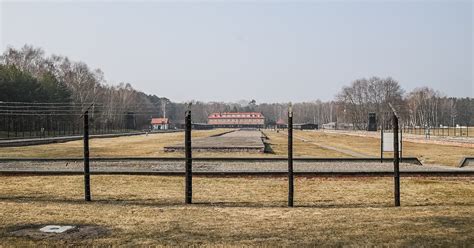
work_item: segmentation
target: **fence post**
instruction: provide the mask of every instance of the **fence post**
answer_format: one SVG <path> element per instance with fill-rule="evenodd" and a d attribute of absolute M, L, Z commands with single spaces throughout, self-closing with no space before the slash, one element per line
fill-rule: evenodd
<path fill-rule="evenodd" d="M 394 112 L 393 117 L 393 127 L 394 141 L 393 139 L 394 145 L 394 190 L 395 206 L 400 206 L 400 183 L 399 162 L 399 144 L 398 131 L 399 133 L 398 118 L 397 116 Z"/>
<path fill-rule="evenodd" d="M 185 175 L 185 203 L 187 204 L 191 204 L 192 202 L 192 159 L 191 128 L 192 128 L 191 121 L 191 105 L 189 105 L 185 115 L 185 166 L 186 170 Z"/>
<path fill-rule="evenodd" d="M 291 103 L 290 103 L 288 111 L 288 184 L 289 188 L 288 189 L 288 205 L 289 207 L 293 207 L 294 203 L 294 184 L 293 163 L 293 115 Z"/>
<path fill-rule="evenodd" d="M 403 133 L 404 132 L 400 131 L 400 143 L 399 141 L 400 147 L 399 146 L 400 153 L 399 151 L 400 157 L 400 162 L 403 162 Z"/>
<path fill-rule="evenodd" d="M 383 124 L 381 127 L 381 134 L 380 149 L 380 163 L 383 163 L 383 142 L 384 142 L 383 138 L 383 134 L 384 130 L 383 129 Z"/>
<path fill-rule="evenodd" d="M 83 114 L 84 122 L 84 133 L 83 137 L 84 147 L 84 176 L 85 196 L 85 200 L 87 201 L 91 201 L 90 187 L 90 183 L 89 152 L 89 120 L 88 111 L 85 111 L 84 116 Z"/>

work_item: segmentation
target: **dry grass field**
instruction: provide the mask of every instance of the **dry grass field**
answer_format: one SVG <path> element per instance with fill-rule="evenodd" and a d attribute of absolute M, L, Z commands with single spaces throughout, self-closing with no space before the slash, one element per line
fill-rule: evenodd
<path fill-rule="evenodd" d="M 83 178 L 78 176 L 46 177 L 26 177 L 2 177 L 0 181 L 0 247 L 85 245 L 103 246 L 107 245 L 141 246 L 158 245 L 185 246 L 189 245 L 220 246 L 343 246 L 351 245 L 362 246 L 460 246 L 466 247 L 474 244 L 474 181 L 469 178 L 401 178 L 402 208 L 392 207 L 392 178 L 362 178 L 357 179 L 339 178 L 295 178 L 295 208 L 286 208 L 287 181 L 283 178 L 214 178 L 194 177 L 194 204 L 190 206 L 183 205 L 184 191 L 184 177 L 110 176 L 93 176 L 91 184 L 93 201 L 89 203 L 83 201 Z M 22 225 L 57 224 L 98 225 L 110 230 L 110 234 L 94 239 L 84 237 L 80 239 L 40 240 L 22 237 L 13 237 L 9 232 Z"/>
<path fill-rule="evenodd" d="M 474 148 L 452 146 L 448 145 L 428 144 L 408 142 L 404 141 L 403 144 L 403 156 L 412 156 L 417 157 L 425 164 L 437 164 L 442 165 L 457 166 L 461 159 L 466 156 L 474 156 Z M 370 156 L 379 157 L 380 155 L 380 139 L 369 137 L 363 137 L 346 135 L 342 134 L 328 133 L 317 131 L 301 131 L 295 130 L 294 134 L 297 137 L 301 137 L 322 144 L 331 146 L 340 149 L 344 149 L 366 154 Z M 384 157 L 393 157 L 392 153 L 384 153 Z M 307 143 L 305 143 L 309 146 L 317 146 Z M 343 154 L 344 157 L 350 157 L 349 155 Z"/>
<path fill-rule="evenodd" d="M 342 157 L 346 154 L 332 150 L 323 148 L 319 146 L 309 144 L 295 138 L 293 141 L 293 152 L 294 156 L 299 157 Z M 274 155 L 279 156 L 287 156 L 288 148 L 288 138 L 286 130 L 278 132 L 269 130 L 265 130 L 264 133 L 269 139 L 268 141 L 271 145 Z"/>
<path fill-rule="evenodd" d="M 138 157 L 145 156 L 183 156 L 183 153 L 165 153 L 163 148 L 167 145 L 184 142 L 184 132 L 178 132 L 174 133 L 162 133 L 145 135 L 108 138 L 100 138 L 90 139 L 90 157 L 119 157 L 134 156 Z M 59 157 L 79 157 L 83 156 L 83 140 L 53 144 L 37 145 L 33 146 L 15 147 L 0 148 L 0 157 L 21 157 L 25 158 L 30 157 L 50 158 Z M 226 129 L 217 129 L 215 130 L 199 130 L 192 133 L 192 138 L 206 137 L 230 131 Z"/>
<path fill-rule="evenodd" d="M 294 156 L 301 157 L 353 157 L 352 152 L 367 156 L 380 157 L 380 140 L 372 137 L 363 137 L 317 131 L 303 131 L 295 130 L 294 149 Z M 164 152 L 164 146 L 179 143 L 184 140 L 184 132 L 178 133 L 168 133 L 112 138 L 90 139 L 91 157 L 184 157 L 183 152 Z M 405 141 L 403 144 L 404 150 L 403 156 L 416 156 L 425 164 L 435 164 L 456 166 L 464 156 L 474 156 L 474 148 L 458 147 L 447 145 L 415 143 Z M 51 158 L 58 157 L 79 157 L 83 156 L 82 141 L 74 141 L 65 143 L 18 147 L 0 148 L 0 157 L 18 157 L 22 158 L 35 157 Z M 243 152 L 195 152 L 192 156 L 199 157 L 261 157 L 276 156 L 283 157 L 287 155 L 287 141 L 286 130 L 278 132 L 271 130 L 264 130 L 274 154 L 263 154 Z M 199 130 L 193 131 L 193 138 L 205 137 L 229 131 L 228 129 L 218 129 L 216 130 Z M 385 157 L 392 157 L 392 153 L 385 153 Z M 310 142 L 303 142 L 300 138 L 306 139 Z"/>
<path fill-rule="evenodd" d="M 474 244 L 474 180 L 470 178 L 401 178 L 402 208 L 393 207 L 393 178 L 313 178 L 297 177 L 295 181 L 295 208 L 287 208 L 287 182 L 285 178 L 227 177 L 193 177 L 194 205 L 184 205 L 184 178 L 160 176 L 91 176 L 93 202 L 83 202 L 83 178 L 79 176 L 22 176 L 10 177 L 2 176 L 0 180 L 0 247 L 37 246 L 51 246 L 62 247 L 67 245 L 96 246 L 187 246 L 191 245 L 212 246 L 361 246 L 387 245 L 392 246 L 468 246 Z M 328 157 L 349 157 L 347 150 L 377 156 L 379 144 L 377 139 L 319 132 L 295 131 L 295 135 L 312 141 L 307 143 L 296 138 L 294 142 L 295 156 Z M 158 156 L 184 156 L 180 152 L 164 153 L 163 146 L 178 143 L 184 139 L 184 132 L 91 140 L 91 157 Z M 47 224 L 96 225 L 109 229 L 108 233 L 96 238 L 82 238 L 40 239 L 13 236 L 10 232 L 22 226 Z M 82 140 L 65 143 L 11 148 L 0 148 L 0 157 L 82 157 Z M 451 164 L 458 155 L 466 153 L 471 154 L 472 150 L 439 145 L 418 144 L 406 142 L 407 156 L 423 156 L 424 162 Z M 287 137 L 284 132 L 265 131 L 275 154 L 235 153 L 194 153 L 194 156 L 230 156 L 235 157 L 254 156 L 287 156 Z M 225 132 L 229 130 L 193 131 L 193 138 L 205 137 Z"/>
<path fill-rule="evenodd" d="M 91 157 L 132 157 L 183 157 L 185 153 L 179 152 L 164 152 L 164 146 L 177 144 L 184 141 L 184 132 L 178 133 L 166 133 L 124 137 L 93 139 L 90 140 L 90 153 Z M 62 143 L 20 147 L 14 147 L 0 148 L 0 157 L 18 157 L 22 158 L 35 157 L 43 158 L 78 157 L 83 156 L 83 144 L 81 140 Z M 268 135 L 274 154 L 263 154 L 243 152 L 194 152 L 193 157 L 227 156 L 236 157 L 282 156 L 286 156 L 287 152 L 287 139 L 284 135 L 274 132 L 264 132 Z M 295 150 L 295 156 L 337 157 L 343 156 L 345 154 L 315 146 L 308 146 L 302 142 L 295 139 L 294 144 Z M 214 130 L 196 130 L 192 132 L 194 138 L 206 137 L 227 132 L 231 129 L 216 129 Z"/>

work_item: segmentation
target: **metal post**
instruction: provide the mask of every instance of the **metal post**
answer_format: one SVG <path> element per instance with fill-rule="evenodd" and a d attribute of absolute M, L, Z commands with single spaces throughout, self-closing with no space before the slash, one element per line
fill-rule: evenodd
<path fill-rule="evenodd" d="M 86 111 L 83 116 L 84 120 L 84 134 L 83 138 L 84 146 L 84 176 L 85 196 L 85 200 L 87 201 L 91 201 L 90 186 L 90 179 L 89 158 L 89 120 L 88 111 Z"/>
<path fill-rule="evenodd" d="M 187 204 L 191 204 L 192 202 L 192 153 L 191 132 L 192 125 L 191 120 L 191 109 L 189 105 L 189 109 L 186 111 L 185 118 L 185 170 L 186 168 L 185 177 L 185 203 Z"/>
<path fill-rule="evenodd" d="M 403 162 L 403 133 L 404 132 L 400 131 L 400 149 L 399 147 L 400 151 L 400 162 Z"/>
<path fill-rule="evenodd" d="M 289 188 L 288 189 L 288 205 L 289 207 L 293 207 L 294 203 L 294 184 L 293 163 L 293 114 L 291 104 L 290 105 L 288 111 L 288 184 Z"/>
<path fill-rule="evenodd" d="M 394 190 L 395 206 L 400 206 L 400 182 L 399 161 L 399 145 L 398 134 L 399 130 L 398 123 L 398 118 L 394 112 L 393 117 L 393 127 L 394 141 L 393 139 L 394 145 Z"/>
<path fill-rule="evenodd" d="M 383 141 L 384 143 L 383 136 L 383 132 L 384 132 L 383 128 L 383 124 L 382 123 L 381 130 L 381 135 L 380 150 L 380 163 L 383 163 Z"/>

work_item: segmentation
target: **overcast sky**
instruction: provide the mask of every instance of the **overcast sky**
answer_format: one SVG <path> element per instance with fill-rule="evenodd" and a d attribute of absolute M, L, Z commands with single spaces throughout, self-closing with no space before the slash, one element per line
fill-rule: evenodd
<path fill-rule="evenodd" d="M 450 96 L 474 97 L 473 75 L 473 1 L 423 1 L 365 2 L 343 1 L 333 2 L 317 1 L 287 2 L 283 1 L 207 2 L 146 2 L 98 2 L 64 3 L 60 2 L 1 2 L 1 51 L 8 46 L 20 47 L 26 44 L 42 47 L 48 53 L 61 54 L 86 63 L 93 68 L 102 68 L 109 83 L 129 82 L 136 88 L 145 92 L 167 97 L 175 101 L 197 100 L 210 101 L 234 101 L 242 99 L 255 99 L 259 102 L 294 102 L 332 99 L 343 86 L 358 78 L 375 76 L 395 78 L 408 91 L 416 87 L 429 86 Z"/>

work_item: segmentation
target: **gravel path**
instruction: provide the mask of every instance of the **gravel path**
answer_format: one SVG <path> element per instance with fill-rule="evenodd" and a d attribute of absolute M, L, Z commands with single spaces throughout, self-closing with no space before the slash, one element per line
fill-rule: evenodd
<path fill-rule="evenodd" d="M 294 168 L 295 172 L 393 172 L 393 163 L 367 162 L 314 162 L 294 161 Z M 193 171 L 204 172 L 275 172 L 287 170 L 287 162 L 283 161 L 261 162 L 217 162 L 195 161 L 193 164 Z M 138 171 L 173 172 L 184 172 L 184 162 L 176 161 L 124 161 L 120 162 L 110 161 L 96 161 L 91 163 L 91 171 L 125 171 L 123 170 Z M 80 162 L 17 162 L 2 162 L 0 165 L 0 171 L 32 170 L 47 171 L 61 170 L 62 171 L 81 171 L 84 165 Z M 400 171 L 432 172 L 443 171 L 474 171 L 474 167 L 466 167 L 462 168 L 443 166 L 423 166 L 404 163 L 400 163 Z"/>

